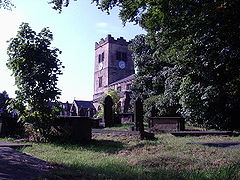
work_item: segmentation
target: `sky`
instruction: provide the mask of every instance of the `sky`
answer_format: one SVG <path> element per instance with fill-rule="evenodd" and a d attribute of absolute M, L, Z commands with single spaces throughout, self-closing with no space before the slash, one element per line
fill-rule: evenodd
<path fill-rule="evenodd" d="M 51 5 L 47 4 L 48 0 L 12 0 L 12 2 L 15 6 L 12 11 L 0 9 L 0 20 L 1 24 L 0 31 L 0 92 L 6 90 L 10 97 L 14 98 L 17 87 L 14 84 L 14 78 L 11 74 L 11 71 L 5 66 L 8 58 L 7 53 L 7 49 L 8 45 L 7 41 L 11 38 L 16 36 L 19 27 L 22 22 L 30 23 L 29 24 L 31 28 L 38 33 L 42 29 L 48 26 L 53 33 L 54 39 L 52 43 L 52 47 L 57 47 L 63 52 L 59 57 L 65 67 L 63 70 L 63 75 L 59 76 L 58 87 L 62 90 L 60 100 L 63 102 L 77 100 L 92 100 L 93 94 L 93 82 L 95 50 L 94 52 L 95 43 L 106 37 L 109 34 L 116 38 L 123 37 L 127 40 L 133 39 L 136 35 L 145 33 L 143 29 L 136 25 L 128 23 L 124 27 L 118 15 L 118 9 L 114 9 L 109 16 L 97 8 L 95 4 L 91 4 L 91 0 L 85 0 L 71 1 L 69 7 L 63 9 L 61 14 L 51 8 Z"/>

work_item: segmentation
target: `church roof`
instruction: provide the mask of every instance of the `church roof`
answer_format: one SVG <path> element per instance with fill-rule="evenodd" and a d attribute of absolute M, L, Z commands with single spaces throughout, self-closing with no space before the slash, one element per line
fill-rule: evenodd
<path fill-rule="evenodd" d="M 110 86 L 117 85 L 115 84 L 120 84 L 125 82 L 132 81 L 134 79 L 134 75 L 136 74 L 133 74 L 127 77 L 114 82 L 109 85 Z"/>
<path fill-rule="evenodd" d="M 85 108 L 89 108 L 93 109 L 96 107 L 93 106 L 93 102 L 91 101 L 75 100 L 74 100 L 77 106 L 80 107 Z"/>

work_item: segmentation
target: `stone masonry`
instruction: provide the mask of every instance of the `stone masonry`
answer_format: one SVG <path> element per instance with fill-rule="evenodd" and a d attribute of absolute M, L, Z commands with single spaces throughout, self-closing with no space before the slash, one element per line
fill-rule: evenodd
<path fill-rule="evenodd" d="M 99 105 L 97 102 L 101 99 L 102 95 L 107 92 L 109 88 L 113 89 L 118 90 L 121 97 L 122 107 L 124 106 L 124 100 L 126 97 L 126 93 L 131 93 L 130 87 L 135 74 L 134 68 L 134 64 L 131 57 L 131 53 L 128 49 L 129 42 L 125 40 L 125 39 L 121 37 L 115 40 L 110 34 L 105 39 L 101 39 L 100 41 L 95 43 L 95 55 L 94 78 L 94 90 L 93 101 L 94 105 L 97 110 Z"/>

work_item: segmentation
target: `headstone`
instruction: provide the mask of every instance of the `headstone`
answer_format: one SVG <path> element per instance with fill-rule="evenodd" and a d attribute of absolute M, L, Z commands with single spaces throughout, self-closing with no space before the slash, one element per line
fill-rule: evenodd
<path fill-rule="evenodd" d="M 130 101 L 131 99 L 129 94 L 127 93 L 125 96 L 124 104 L 123 109 L 123 113 L 127 113 L 130 107 Z"/>
<path fill-rule="evenodd" d="M 156 108 L 153 104 L 153 106 L 151 106 L 150 117 L 156 117 L 157 113 Z M 152 123 L 151 125 L 152 121 L 148 120 L 148 127 L 151 128 L 152 127 Z"/>
<path fill-rule="evenodd" d="M 151 107 L 151 109 L 150 113 L 151 117 L 156 117 L 157 113 L 156 108 L 154 105 Z"/>
<path fill-rule="evenodd" d="M 135 130 L 138 131 L 142 132 L 144 131 L 143 118 L 143 104 L 141 98 L 137 98 L 137 99 L 134 103 L 134 114 Z"/>
<path fill-rule="evenodd" d="M 138 131 L 139 131 L 140 139 L 153 140 L 155 139 L 154 135 L 155 134 L 144 131 L 143 116 L 143 103 L 141 99 L 142 98 L 137 98 L 137 99 L 134 104 L 134 114 L 135 130 Z"/>
<path fill-rule="evenodd" d="M 109 127 L 113 126 L 113 111 L 112 107 L 113 105 L 113 101 L 111 97 L 112 96 L 107 95 L 109 96 L 106 96 L 103 103 L 104 111 L 104 117 L 105 127 Z"/>

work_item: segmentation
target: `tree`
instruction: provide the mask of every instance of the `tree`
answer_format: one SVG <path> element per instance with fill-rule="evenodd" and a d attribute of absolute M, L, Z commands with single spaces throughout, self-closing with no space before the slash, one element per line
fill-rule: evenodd
<path fill-rule="evenodd" d="M 0 0 L 0 9 L 3 8 L 4 9 L 11 10 L 13 6 L 14 6 L 10 0 Z"/>
<path fill-rule="evenodd" d="M 236 0 L 214 0 L 210 1 L 204 0 L 199 1 L 195 0 L 163 0 L 159 1 L 145 0 L 139 0 L 135 1 L 127 0 L 94 0 L 100 9 L 108 12 L 117 5 L 120 9 L 120 16 L 123 22 L 134 22 L 138 24 L 147 31 L 147 36 L 141 39 L 149 42 L 146 44 L 150 50 L 150 54 L 146 50 L 135 43 L 135 49 L 133 49 L 138 72 L 136 76 L 136 85 L 140 84 L 143 88 L 142 95 L 147 94 L 144 92 L 149 92 L 150 96 L 155 95 L 159 101 L 169 107 L 174 106 L 178 107 L 178 112 L 182 114 L 189 123 L 201 125 L 207 127 L 213 127 L 221 129 L 232 129 L 240 128 L 236 114 L 240 108 L 240 63 L 239 59 L 240 55 L 240 33 L 239 29 L 240 25 L 239 19 L 240 15 L 239 7 L 240 1 Z M 164 83 L 163 91 L 156 92 L 153 88 L 162 89 Z M 167 63 L 157 69 L 156 64 Z M 153 77 L 160 81 L 155 83 Z M 139 42 L 139 37 L 137 37 L 135 42 Z M 163 82 L 162 86 L 158 82 Z"/>
<path fill-rule="evenodd" d="M 69 0 L 52 0 L 48 3 L 51 4 L 55 5 L 53 7 L 53 9 L 60 11 L 58 12 L 61 12 L 63 7 L 67 7 L 69 4 L 70 3 Z"/>
<path fill-rule="evenodd" d="M 58 76 L 62 74 L 61 68 L 63 68 L 62 64 L 58 58 L 58 54 L 60 53 L 59 49 L 50 47 L 53 36 L 49 29 L 47 28 L 42 29 L 38 34 L 30 28 L 30 26 L 26 23 L 21 23 L 17 36 L 9 41 L 8 54 L 9 58 L 7 63 L 7 67 L 12 70 L 12 74 L 15 78 L 15 83 L 19 89 L 16 92 L 16 99 L 12 102 L 20 114 L 20 120 L 27 122 L 32 123 L 35 129 L 39 131 L 42 136 L 47 137 L 50 133 L 51 124 L 56 115 L 56 109 L 49 104 L 56 103 L 61 91 L 57 87 Z"/>
<path fill-rule="evenodd" d="M 169 80 L 165 77 L 176 75 L 176 71 L 170 72 L 173 67 L 171 63 L 163 60 L 161 61 L 153 55 L 157 52 L 156 45 L 150 45 L 155 44 L 154 39 L 149 36 L 143 35 L 137 35 L 132 41 L 129 47 L 133 54 L 132 53 L 133 60 L 137 69 L 137 73 L 133 82 L 132 86 L 133 94 L 133 98 L 141 97 L 144 101 L 144 109 L 148 117 L 152 106 L 156 107 L 159 113 L 159 115 L 163 116 L 172 115 L 170 116 L 176 115 L 176 111 L 178 108 L 178 103 L 177 98 L 175 94 L 168 94 L 169 89 L 175 88 L 179 84 L 175 83 L 174 85 L 173 81 L 169 82 Z"/>
<path fill-rule="evenodd" d="M 9 97 L 6 91 L 2 91 L 4 92 L 0 93 L 0 116 L 7 116 L 8 114 L 7 109 L 9 98 Z"/>

